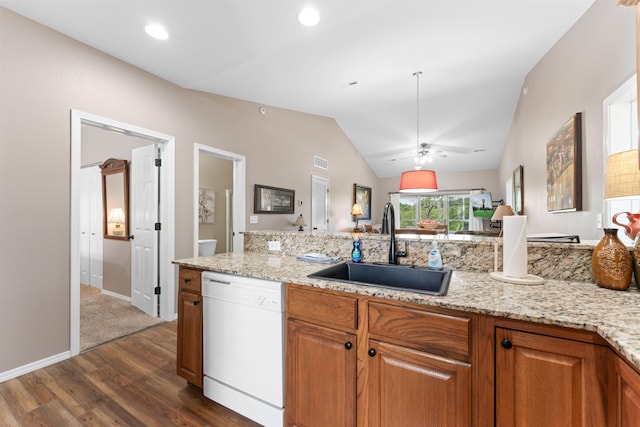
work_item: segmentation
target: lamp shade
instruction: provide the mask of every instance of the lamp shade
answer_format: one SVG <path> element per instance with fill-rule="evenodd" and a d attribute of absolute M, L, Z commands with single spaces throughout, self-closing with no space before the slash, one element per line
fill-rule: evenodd
<path fill-rule="evenodd" d="M 431 170 L 414 170 L 401 173 L 400 186 L 399 192 L 425 193 L 437 191 L 438 189 L 435 171 Z"/>
<path fill-rule="evenodd" d="M 305 222 L 304 218 L 303 217 L 301 213 L 294 223 L 294 225 L 298 226 L 302 226 L 306 225 Z"/>
<path fill-rule="evenodd" d="M 124 213 L 122 208 L 115 208 L 110 210 L 110 212 L 108 216 L 108 222 L 111 223 L 123 223 L 124 221 Z"/>
<path fill-rule="evenodd" d="M 351 211 L 351 215 L 363 215 L 363 212 L 361 207 L 360 204 L 356 203 L 355 203 L 352 208 Z"/>
<path fill-rule="evenodd" d="M 613 154 L 608 157 L 605 178 L 605 190 L 604 195 L 605 199 L 631 199 L 640 197 L 640 173 L 638 159 L 638 150 L 635 149 Z"/>
<path fill-rule="evenodd" d="M 494 213 L 491 218 L 492 221 L 502 221 L 505 216 L 514 216 L 514 213 L 510 205 L 499 205 Z"/>

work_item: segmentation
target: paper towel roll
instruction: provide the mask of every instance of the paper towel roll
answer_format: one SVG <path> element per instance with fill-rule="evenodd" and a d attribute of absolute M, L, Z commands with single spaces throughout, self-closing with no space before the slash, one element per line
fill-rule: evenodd
<path fill-rule="evenodd" d="M 526 216 L 507 216 L 503 218 L 503 275 L 516 278 L 524 278 L 528 276 L 527 267 L 527 239 Z"/>

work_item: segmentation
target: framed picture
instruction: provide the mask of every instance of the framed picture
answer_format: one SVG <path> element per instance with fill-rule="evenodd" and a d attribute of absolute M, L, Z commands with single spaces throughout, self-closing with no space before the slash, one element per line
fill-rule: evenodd
<path fill-rule="evenodd" d="M 363 185 L 354 184 L 353 189 L 354 196 L 353 201 L 354 204 L 358 203 L 361 206 L 363 214 L 357 219 L 370 220 L 371 218 L 371 187 L 361 186 Z"/>
<path fill-rule="evenodd" d="M 199 223 L 215 223 L 215 191 L 212 189 L 203 188 L 199 188 Z"/>
<path fill-rule="evenodd" d="M 254 213 L 273 214 L 294 214 L 294 209 L 295 191 L 287 189 L 260 185 L 255 184 L 254 189 Z"/>
<path fill-rule="evenodd" d="M 523 166 L 521 165 L 514 169 L 513 174 L 513 178 L 512 183 L 513 187 L 512 192 L 513 210 L 516 215 L 524 215 L 524 209 L 523 205 L 524 197 L 524 179 Z"/>
<path fill-rule="evenodd" d="M 576 113 L 571 119 L 567 121 L 547 144 L 546 148 L 547 160 L 547 211 L 552 212 L 581 211 L 582 207 L 582 196 L 581 192 L 582 176 L 581 148 L 582 142 L 582 113 Z"/>

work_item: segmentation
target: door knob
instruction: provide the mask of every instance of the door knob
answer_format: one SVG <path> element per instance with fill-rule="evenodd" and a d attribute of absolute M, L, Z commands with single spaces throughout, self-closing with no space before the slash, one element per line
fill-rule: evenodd
<path fill-rule="evenodd" d="M 193 305 L 196 306 L 201 302 L 198 300 L 194 300 Z"/>

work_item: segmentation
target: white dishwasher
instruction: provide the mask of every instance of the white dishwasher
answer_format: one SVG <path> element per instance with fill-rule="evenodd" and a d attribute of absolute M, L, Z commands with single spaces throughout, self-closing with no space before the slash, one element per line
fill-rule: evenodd
<path fill-rule="evenodd" d="M 283 383 L 284 349 L 284 309 L 283 298 L 284 288 L 283 283 L 213 272 L 202 272 L 203 319 L 203 354 L 204 384 L 203 391 L 205 396 L 265 426 L 282 426 L 284 421 L 284 387 Z"/>

